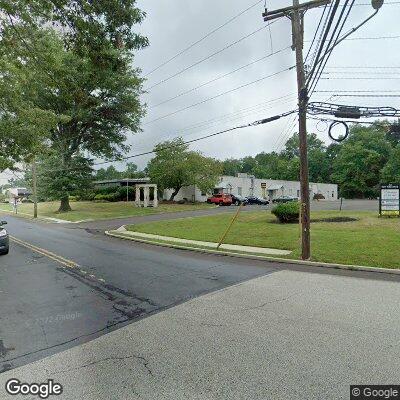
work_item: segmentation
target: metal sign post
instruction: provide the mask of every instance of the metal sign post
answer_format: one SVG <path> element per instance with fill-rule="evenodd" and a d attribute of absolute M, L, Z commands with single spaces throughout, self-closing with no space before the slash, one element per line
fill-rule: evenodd
<path fill-rule="evenodd" d="M 380 190 L 379 207 L 379 216 L 395 216 L 400 217 L 400 184 L 389 184 L 387 185 L 382 185 Z"/>

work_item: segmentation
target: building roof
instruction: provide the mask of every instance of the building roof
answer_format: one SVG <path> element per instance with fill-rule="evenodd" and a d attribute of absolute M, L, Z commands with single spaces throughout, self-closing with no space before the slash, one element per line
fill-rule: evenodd
<path fill-rule="evenodd" d="M 283 185 L 271 185 L 266 189 L 269 190 L 279 190 L 283 188 L 285 186 Z"/>
<path fill-rule="evenodd" d="M 144 178 L 130 178 L 116 179 L 106 180 L 94 181 L 94 184 L 103 184 L 122 183 L 146 183 L 150 182 L 150 178 L 146 177 Z"/>

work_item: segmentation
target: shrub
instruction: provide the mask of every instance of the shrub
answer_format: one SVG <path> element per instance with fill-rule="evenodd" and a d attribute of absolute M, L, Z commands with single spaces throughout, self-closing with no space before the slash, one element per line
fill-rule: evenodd
<path fill-rule="evenodd" d="M 127 190 L 126 186 L 124 187 L 120 187 L 118 190 L 119 201 L 126 201 L 127 195 Z M 128 187 L 129 199 L 129 201 L 134 201 L 135 199 L 135 187 L 131 187 Z"/>
<path fill-rule="evenodd" d="M 298 202 L 293 201 L 291 202 L 283 203 L 278 205 L 271 210 L 272 214 L 276 216 L 281 223 L 289 223 L 294 222 L 299 220 L 299 218 L 300 206 Z"/>
<path fill-rule="evenodd" d="M 313 200 L 324 200 L 325 198 L 325 196 L 323 194 L 319 193 L 315 194 L 314 193 Z"/>
<path fill-rule="evenodd" d="M 119 201 L 119 195 L 116 191 L 116 193 L 103 194 L 99 194 L 95 195 L 94 200 L 96 201 L 115 202 Z"/>

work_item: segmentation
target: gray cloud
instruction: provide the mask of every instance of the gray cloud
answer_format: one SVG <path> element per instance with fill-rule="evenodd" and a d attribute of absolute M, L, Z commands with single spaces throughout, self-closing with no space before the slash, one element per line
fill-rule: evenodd
<path fill-rule="evenodd" d="M 297 91 L 295 70 L 287 72 L 150 124 L 146 122 L 286 68 L 294 64 L 294 54 L 290 49 L 226 77 L 189 94 L 155 108 L 150 108 L 143 122 L 143 133 L 129 136 L 128 142 L 132 145 L 131 154 L 152 149 L 155 143 L 180 135 L 190 139 L 297 107 L 295 99 L 254 109 L 243 115 L 239 111 Z M 146 73 L 255 2 L 255 0 L 204 0 L 196 2 L 184 0 L 140 0 L 137 5 L 147 12 L 147 18 L 138 29 L 149 37 L 151 45 L 146 49 L 136 54 L 135 63 Z M 222 53 L 153 89 L 142 98 L 150 106 L 156 104 L 257 59 L 271 52 L 270 31 L 266 28 Z M 255 154 L 262 151 L 280 150 L 286 136 L 297 129 L 284 130 L 292 125 L 285 119 L 271 124 L 224 135 L 193 144 L 191 148 L 200 150 L 207 155 L 222 159 Z M 262 3 L 167 65 L 147 77 L 146 88 L 265 25 L 261 16 L 264 7 Z M 332 66 L 400 66 L 399 40 L 349 40 L 341 44 L 335 51 L 327 67 L 327 71 L 333 71 Z M 385 5 L 377 16 L 358 32 L 353 37 L 367 37 L 399 35 L 398 20 L 400 5 Z M 396 80 L 320 80 L 319 90 L 387 90 L 400 89 L 400 82 Z M 274 52 L 291 44 L 291 28 L 289 20 L 283 19 L 271 25 L 272 47 Z M 354 104 L 399 106 L 399 98 L 334 98 L 335 102 Z M 305 39 L 311 41 L 322 11 L 318 9 L 307 12 L 305 23 Z M 355 6 L 346 26 L 348 30 L 372 12 L 369 6 Z M 186 130 L 181 129 L 230 113 L 234 113 L 225 119 L 198 129 Z M 266 2 L 271 9 L 290 5 L 290 0 L 271 0 Z M 133 160 L 141 167 L 145 166 L 150 157 L 141 157 Z M 330 94 L 315 94 L 314 100 L 326 100 Z M 317 132 L 321 139 L 328 141 L 326 132 Z M 310 122 L 309 131 L 316 131 L 315 123 Z M 369 0 L 357 0 L 357 3 L 369 3 Z M 309 43 L 305 44 L 306 53 Z"/>

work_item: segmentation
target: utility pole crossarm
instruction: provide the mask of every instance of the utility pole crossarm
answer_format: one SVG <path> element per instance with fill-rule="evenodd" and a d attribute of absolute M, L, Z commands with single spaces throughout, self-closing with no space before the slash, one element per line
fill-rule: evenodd
<path fill-rule="evenodd" d="M 301 4 L 270 11 L 266 9 L 264 13 L 263 12 L 264 21 L 267 21 L 285 16 L 289 17 L 295 11 L 305 11 L 314 8 L 323 6 L 331 3 L 331 0 L 312 0 L 314 1 L 309 1 L 305 3 Z"/>

